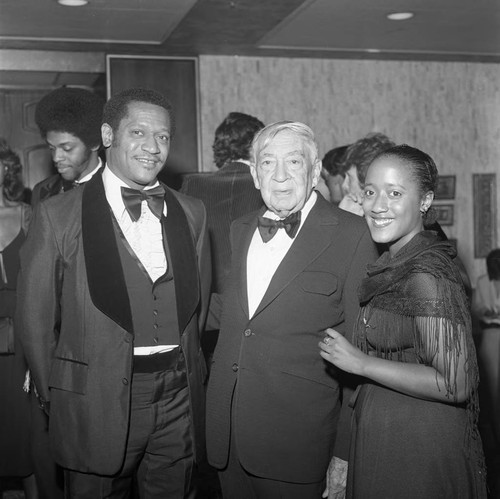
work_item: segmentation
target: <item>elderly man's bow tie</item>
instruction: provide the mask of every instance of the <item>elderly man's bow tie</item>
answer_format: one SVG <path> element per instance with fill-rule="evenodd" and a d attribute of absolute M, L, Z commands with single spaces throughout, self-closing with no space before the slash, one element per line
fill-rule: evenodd
<path fill-rule="evenodd" d="M 121 187 L 121 192 L 125 207 L 131 218 L 135 222 L 140 218 L 141 212 L 141 204 L 144 199 L 146 201 L 152 213 L 159 219 L 160 219 L 163 212 L 165 189 L 160 185 L 152 189 L 144 190 L 138 190 L 125 187 Z"/>
<path fill-rule="evenodd" d="M 280 220 L 274 220 L 260 216 L 258 219 L 258 228 L 263 241 L 266 243 L 271 240 L 280 228 L 284 228 L 289 237 L 293 239 L 296 235 L 300 225 L 301 216 L 301 212 L 299 211 L 293 213 L 284 219 Z"/>

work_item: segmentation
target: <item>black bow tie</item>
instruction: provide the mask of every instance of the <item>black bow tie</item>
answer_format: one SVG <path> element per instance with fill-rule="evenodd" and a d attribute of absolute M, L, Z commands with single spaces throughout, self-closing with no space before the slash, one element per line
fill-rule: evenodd
<path fill-rule="evenodd" d="M 121 192 L 125 207 L 131 218 L 135 222 L 140 218 L 141 212 L 141 204 L 144 199 L 147 202 L 148 206 L 153 214 L 160 220 L 163 212 L 165 189 L 160 185 L 152 189 L 144 190 L 138 190 L 125 187 L 121 187 Z"/>
<path fill-rule="evenodd" d="M 62 182 L 62 188 L 63 192 L 69 191 L 75 187 L 77 187 L 81 184 L 75 181 L 70 181 L 63 179 Z"/>
<path fill-rule="evenodd" d="M 301 216 L 301 212 L 299 211 L 293 213 L 284 219 L 280 220 L 274 220 L 261 216 L 258 219 L 258 228 L 263 241 L 266 243 L 272 239 L 279 228 L 284 228 L 288 236 L 293 239 L 297 233 L 300 225 Z"/>

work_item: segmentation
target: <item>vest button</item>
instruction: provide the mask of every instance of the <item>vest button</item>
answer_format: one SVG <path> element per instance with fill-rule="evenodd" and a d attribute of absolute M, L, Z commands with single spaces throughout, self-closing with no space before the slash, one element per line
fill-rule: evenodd
<path fill-rule="evenodd" d="M 158 311 L 157 310 L 153 310 L 153 315 L 156 316 L 158 315 Z"/>
<path fill-rule="evenodd" d="M 126 343 L 130 343 L 131 342 L 131 338 L 128 336 L 127 335 L 124 339 L 124 340 Z"/>
<path fill-rule="evenodd" d="M 153 327 L 154 329 L 158 329 L 159 325 L 158 327 L 158 324 L 154 324 Z"/>
<path fill-rule="evenodd" d="M 238 364 L 236 363 L 235 362 L 232 366 L 232 370 L 235 372 L 237 372 L 239 368 Z"/>
<path fill-rule="evenodd" d="M 129 382 L 127 378 L 123 378 L 122 381 L 122 382 L 124 385 L 128 385 Z"/>
<path fill-rule="evenodd" d="M 244 332 L 244 336 L 247 337 L 251 336 L 252 332 L 251 329 L 246 329 Z"/>
<path fill-rule="evenodd" d="M 159 339 L 157 338 L 159 337 L 154 337 L 153 340 L 155 344 L 158 344 Z"/>

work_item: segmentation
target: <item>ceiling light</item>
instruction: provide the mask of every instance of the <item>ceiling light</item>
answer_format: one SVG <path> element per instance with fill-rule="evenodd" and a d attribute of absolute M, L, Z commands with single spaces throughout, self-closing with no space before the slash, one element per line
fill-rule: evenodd
<path fill-rule="evenodd" d="M 392 13 L 387 15 L 388 19 L 397 21 L 410 19 L 414 17 L 414 13 L 410 12 L 395 12 L 397 13 Z"/>
<path fill-rule="evenodd" d="M 88 0 L 57 0 L 60 5 L 66 6 L 70 6 L 74 7 L 83 6 L 87 4 L 88 4 Z"/>

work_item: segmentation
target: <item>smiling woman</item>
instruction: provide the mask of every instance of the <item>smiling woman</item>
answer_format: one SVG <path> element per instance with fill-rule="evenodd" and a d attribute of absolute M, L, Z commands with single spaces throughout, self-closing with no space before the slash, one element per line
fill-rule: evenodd
<path fill-rule="evenodd" d="M 417 499 L 434 497 L 486 498 L 484 458 L 477 426 L 478 408 L 478 370 L 473 342 L 469 306 L 458 268 L 453 260 L 456 252 L 451 242 L 441 240 L 434 232 L 424 230 L 424 222 L 433 199 L 437 178 L 437 169 L 431 157 L 417 149 L 402 144 L 387 150 L 377 157 L 368 168 L 364 193 L 363 210 L 373 239 L 388 249 L 374 265 L 368 266 L 368 276 L 362 281 L 359 291 L 361 310 L 351 343 L 335 330 L 327 329 L 328 340 L 320 343 L 322 357 L 345 371 L 365 378 L 350 403 L 354 408 L 356 424 L 352 437 L 348 465 L 347 496 L 354 499 L 398 497 Z M 331 482 L 335 483 L 339 477 L 338 457 L 331 466 Z"/>

